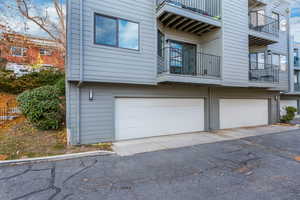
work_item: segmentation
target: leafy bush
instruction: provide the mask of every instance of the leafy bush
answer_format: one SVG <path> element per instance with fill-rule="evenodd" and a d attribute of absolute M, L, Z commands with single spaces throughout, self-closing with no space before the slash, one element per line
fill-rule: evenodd
<path fill-rule="evenodd" d="M 62 79 L 58 80 L 56 84 L 55 85 L 55 86 L 57 89 L 60 96 L 65 96 L 65 78 L 60 78 Z"/>
<path fill-rule="evenodd" d="M 0 72 L 0 92 L 4 92 L 14 94 L 19 94 L 27 90 L 36 88 L 47 85 L 52 85 L 56 84 L 57 81 L 63 78 L 64 78 L 64 73 L 58 71 L 44 70 L 45 71 L 38 72 L 34 72 L 24 75 L 20 77 L 16 77 L 14 73 L 10 71 L 4 71 Z"/>
<path fill-rule="evenodd" d="M 295 118 L 295 114 L 297 111 L 297 109 L 293 107 L 289 106 L 287 107 L 285 107 L 286 114 L 282 116 L 281 121 L 281 122 L 285 123 L 289 123 L 291 121 Z"/>
<path fill-rule="evenodd" d="M 39 129 L 43 130 L 58 129 L 62 123 L 64 114 L 61 108 L 61 101 L 59 95 L 55 86 L 44 86 L 35 89 L 26 91 L 21 94 L 17 98 L 18 103 L 19 101 L 19 106 L 21 110 L 26 117 L 33 125 Z"/>

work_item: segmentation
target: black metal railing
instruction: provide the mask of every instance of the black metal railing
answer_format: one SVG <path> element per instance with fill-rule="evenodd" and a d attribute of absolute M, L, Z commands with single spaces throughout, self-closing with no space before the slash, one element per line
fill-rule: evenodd
<path fill-rule="evenodd" d="M 221 19 L 221 0 L 157 0 L 157 6 L 159 9 L 162 5 L 167 4 L 169 4 L 186 9 L 199 13 L 203 15 L 214 17 L 217 19 Z"/>
<path fill-rule="evenodd" d="M 251 81 L 266 82 L 275 83 L 279 83 L 279 66 L 268 64 L 262 63 L 252 62 L 250 63 L 249 76 L 249 80 Z"/>
<path fill-rule="evenodd" d="M 299 92 L 300 92 L 300 83 L 294 83 L 294 91 Z"/>
<path fill-rule="evenodd" d="M 271 17 L 266 16 L 257 12 L 250 12 L 249 15 L 249 28 L 256 31 L 271 34 L 277 37 L 279 36 L 279 22 L 278 20 Z"/>
<path fill-rule="evenodd" d="M 166 47 L 163 51 L 163 56 L 158 56 L 158 74 L 167 73 L 181 75 L 188 75 L 202 77 L 221 78 L 221 57 L 219 56 L 202 53 L 191 53 L 185 52 L 181 49 L 177 48 Z"/>

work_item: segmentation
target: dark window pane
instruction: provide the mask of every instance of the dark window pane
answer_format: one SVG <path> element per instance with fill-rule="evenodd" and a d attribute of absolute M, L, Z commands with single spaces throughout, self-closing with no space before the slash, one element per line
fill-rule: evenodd
<path fill-rule="evenodd" d="M 183 58 L 182 60 L 183 54 L 183 48 L 182 44 L 177 43 L 173 42 L 172 42 L 170 46 L 171 46 L 170 51 L 170 65 L 173 67 L 183 67 Z"/>
<path fill-rule="evenodd" d="M 115 46 L 117 45 L 117 20 L 112 18 L 101 16 L 97 15 L 95 21 L 95 41 L 97 44 L 101 44 Z"/>
<path fill-rule="evenodd" d="M 27 54 L 27 49 L 26 48 L 18 47 L 11 47 L 11 55 L 14 56 L 26 56 Z"/>
<path fill-rule="evenodd" d="M 161 57 L 165 56 L 163 55 L 164 51 L 164 36 L 159 30 L 158 33 L 158 55 Z"/>
<path fill-rule="evenodd" d="M 265 53 L 259 53 L 257 54 L 258 58 L 258 63 L 260 63 L 264 64 L 265 62 Z"/>
<path fill-rule="evenodd" d="M 139 49 L 139 24 L 120 19 L 119 22 L 119 47 L 137 50 Z"/>
<path fill-rule="evenodd" d="M 251 62 L 257 62 L 257 54 L 256 53 L 252 53 L 251 52 L 250 57 Z"/>

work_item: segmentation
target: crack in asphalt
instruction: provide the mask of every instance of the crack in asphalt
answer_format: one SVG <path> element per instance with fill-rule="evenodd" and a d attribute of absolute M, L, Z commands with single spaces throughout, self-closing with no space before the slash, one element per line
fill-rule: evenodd
<path fill-rule="evenodd" d="M 139 199 L 136 189 L 139 184 L 143 184 L 152 183 L 160 188 L 165 184 L 172 184 L 188 177 L 195 176 L 197 181 L 204 180 L 200 177 L 207 177 L 211 171 L 216 171 L 221 170 L 220 173 L 246 174 L 251 170 L 251 176 L 254 171 L 261 166 L 261 161 L 263 157 L 258 156 L 254 149 L 251 151 L 246 148 L 253 146 L 260 152 L 269 152 L 273 155 L 300 163 L 293 159 L 294 154 L 288 151 L 284 151 L 279 148 L 272 147 L 260 144 L 254 141 L 245 139 L 241 139 L 242 143 L 237 145 L 239 148 L 234 150 L 224 151 L 217 156 L 209 154 L 208 158 L 205 159 L 207 166 L 200 169 L 200 166 L 187 165 L 176 165 L 171 156 L 167 158 L 170 162 L 168 173 L 154 173 L 153 177 L 148 176 L 140 177 L 140 176 L 133 178 L 129 176 L 122 177 L 122 173 L 118 171 L 112 175 L 107 177 L 108 181 L 98 182 L 98 179 L 88 180 L 81 189 L 89 193 L 94 192 L 102 191 L 101 199 L 105 200 L 115 193 L 120 191 L 124 191 L 128 194 L 130 194 L 132 199 L 136 200 Z M 0 181 L 6 181 L 26 174 L 30 172 L 36 172 L 49 171 L 50 177 L 46 187 L 21 195 L 10 200 L 21 200 L 47 191 L 51 192 L 51 196 L 47 196 L 47 200 L 54 200 L 59 196 L 60 200 L 65 200 L 76 194 L 72 191 L 62 196 L 62 190 L 73 189 L 74 186 L 70 185 L 71 180 L 93 167 L 100 165 L 103 175 L 108 175 L 111 173 L 110 169 L 115 169 L 120 166 L 120 162 L 127 162 L 126 158 L 118 157 L 117 159 L 113 159 L 108 161 L 104 159 L 97 159 L 88 160 L 80 159 L 75 172 L 72 173 L 60 182 L 63 186 L 59 187 L 55 185 L 57 167 L 55 163 L 47 168 L 39 169 L 33 169 L 33 165 L 28 165 L 26 169 L 23 171 L 14 175 L 0 178 Z M 297 187 L 293 187 L 288 190 L 293 197 L 299 197 L 299 190 Z M 201 151 L 201 147 L 192 147 L 192 151 Z M 234 184 L 237 185 L 242 184 L 243 180 L 237 180 Z M 195 161 L 201 161 L 201 158 L 195 157 Z M 175 190 L 174 193 L 179 192 Z M 243 151 L 245 147 L 245 152 Z"/>
<path fill-rule="evenodd" d="M 30 164 L 27 169 L 22 172 L 11 176 L 0 178 L 0 181 L 7 180 L 20 176 L 25 174 L 31 171 L 32 167 Z"/>
<path fill-rule="evenodd" d="M 16 177 L 22 175 L 28 172 L 32 171 L 36 172 L 49 170 L 50 172 L 50 177 L 49 186 L 43 189 L 38 190 L 30 192 L 18 197 L 11 199 L 14 200 L 20 200 L 27 197 L 50 190 L 54 190 L 55 192 L 55 193 L 51 195 L 48 199 L 48 200 L 52 200 L 63 190 L 60 188 L 55 186 L 55 178 L 56 174 L 55 173 L 56 169 L 55 165 L 51 168 L 35 170 L 32 170 L 32 166 L 30 165 L 28 169 L 21 174 L 21 173 L 7 178 Z"/>
<path fill-rule="evenodd" d="M 19 200 L 30 196 L 46 191 L 50 189 L 48 188 L 44 188 L 46 189 L 43 189 L 31 192 L 18 197 L 11 199 L 14 200 Z"/>
<path fill-rule="evenodd" d="M 69 176 L 68 178 L 63 181 L 63 184 L 66 184 L 69 180 L 85 171 L 86 170 L 94 166 L 95 166 L 98 161 L 95 159 L 93 163 L 90 165 L 89 165 L 78 171 Z M 84 167 L 85 165 L 85 164 L 81 161 L 83 164 Z"/>
<path fill-rule="evenodd" d="M 296 156 L 298 156 L 292 152 L 287 150 L 283 150 L 279 148 L 275 148 L 268 146 L 260 144 L 250 140 L 248 140 L 245 138 L 240 140 L 246 143 L 246 144 L 258 147 L 266 151 L 276 155 L 277 156 L 281 158 L 293 161 L 299 163 L 299 161 L 297 161 L 293 158 Z"/>
<path fill-rule="evenodd" d="M 73 196 L 74 194 L 72 192 L 71 194 L 67 194 L 64 196 L 63 196 L 61 200 L 65 200 L 69 197 Z"/>

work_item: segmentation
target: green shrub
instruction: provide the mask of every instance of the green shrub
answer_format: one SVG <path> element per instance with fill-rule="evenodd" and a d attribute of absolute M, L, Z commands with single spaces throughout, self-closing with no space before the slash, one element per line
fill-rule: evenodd
<path fill-rule="evenodd" d="M 57 81 L 63 78 L 64 78 L 64 73 L 58 71 L 44 70 L 45 71 L 38 72 L 34 72 L 24 75 L 20 77 L 16 77 L 13 73 L 13 72 L 8 71 L 4 71 L 0 72 L 0 92 L 4 92 L 14 94 L 19 94 L 25 91 L 26 90 L 28 90 L 36 88 L 47 85 L 52 85 L 56 84 Z"/>
<path fill-rule="evenodd" d="M 24 92 L 17 97 L 17 101 L 19 102 L 19 106 L 22 112 L 26 117 L 33 125 L 39 129 L 44 130 L 58 129 L 62 123 L 64 114 L 61 108 L 61 101 L 58 93 L 56 87 L 52 86 L 45 86 L 31 90 L 28 90 Z"/>
<path fill-rule="evenodd" d="M 293 107 L 289 106 L 287 107 L 285 107 L 286 114 L 282 116 L 281 121 L 281 122 L 285 123 L 289 123 L 291 121 L 295 118 L 295 114 L 297 111 L 297 109 Z"/>
<path fill-rule="evenodd" d="M 65 96 L 65 78 L 60 78 L 62 79 L 58 80 L 56 84 L 55 85 L 55 86 L 57 89 L 60 96 Z"/>

